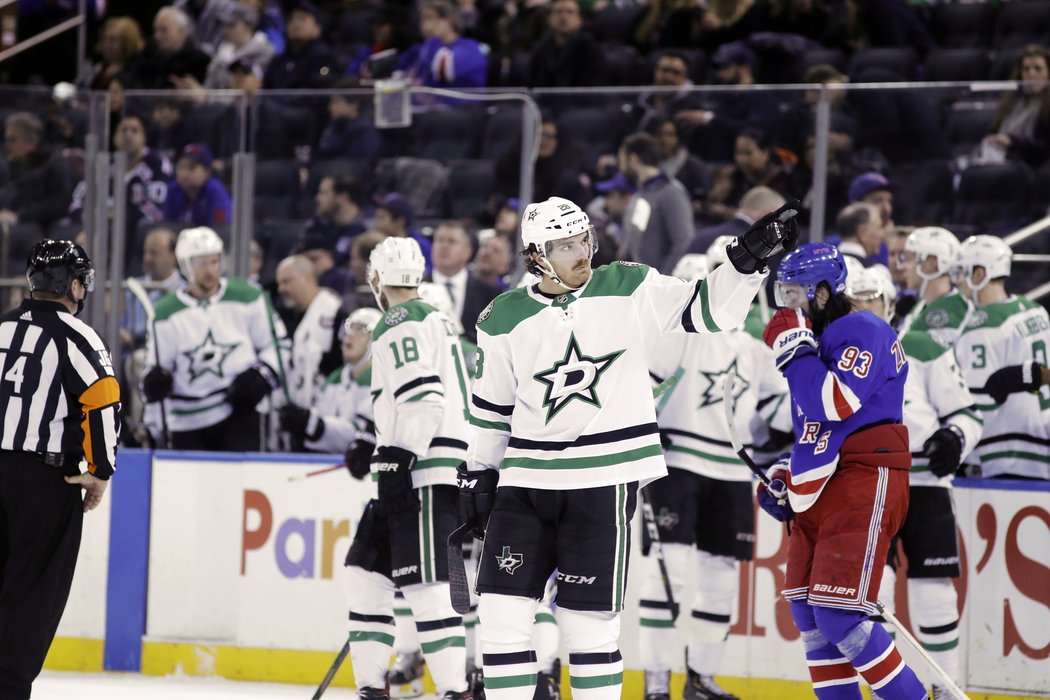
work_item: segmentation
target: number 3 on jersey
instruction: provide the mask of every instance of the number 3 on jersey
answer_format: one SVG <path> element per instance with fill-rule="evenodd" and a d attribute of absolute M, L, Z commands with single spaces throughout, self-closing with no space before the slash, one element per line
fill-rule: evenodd
<path fill-rule="evenodd" d="M 850 371 L 859 378 L 865 378 L 868 374 L 873 359 L 871 353 L 867 351 L 861 351 L 855 346 L 849 346 L 844 351 L 838 364 L 838 368 L 846 372 Z"/>

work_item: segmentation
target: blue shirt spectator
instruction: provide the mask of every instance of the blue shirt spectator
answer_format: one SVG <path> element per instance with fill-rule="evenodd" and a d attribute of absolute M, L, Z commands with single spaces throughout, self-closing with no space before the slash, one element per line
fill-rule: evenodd
<path fill-rule="evenodd" d="M 190 144 L 184 148 L 177 159 L 175 181 L 169 184 L 167 196 L 164 207 L 165 220 L 214 227 L 229 224 L 231 217 L 231 198 L 225 187 L 212 173 L 212 156 L 210 150 L 202 144 Z"/>
<path fill-rule="evenodd" d="M 362 113 L 360 96 L 353 95 L 335 94 L 330 97 L 328 110 L 331 120 L 322 133 L 317 148 L 317 158 L 324 160 L 331 159 L 356 159 L 374 161 L 378 158 L 380 147 L 380 137 L 372 119 Z M 357 87 L 356 81 L 340 83 L 339 87 Z"/>
<path fill-rule="evenodd" d="M 482 87 L 486 86 L 487 70 L 487 51 L 475 40 L 461 37 L 458 32 L 456 7 L 446 0 L 432 0 L 422 5 L 420 12 L 420 29 L 424 37 L 428 37 L 422 45 L 411 70 L 412 77 L 423 85 L 433 87 L 459 88 Z"/>

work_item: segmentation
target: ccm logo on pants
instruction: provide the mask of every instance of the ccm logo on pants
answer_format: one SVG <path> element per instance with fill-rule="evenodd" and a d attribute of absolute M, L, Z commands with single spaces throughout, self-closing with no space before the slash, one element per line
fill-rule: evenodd
<path fill-rule="evenodd" d="M 557 580 L 561 582 L 562 581 L 566 583 L 589 585 L 594 584 L 597 578 L 595 575 L 590 577 L 584 576 L 560 573 L 560 571 L 557 576 Z"/>

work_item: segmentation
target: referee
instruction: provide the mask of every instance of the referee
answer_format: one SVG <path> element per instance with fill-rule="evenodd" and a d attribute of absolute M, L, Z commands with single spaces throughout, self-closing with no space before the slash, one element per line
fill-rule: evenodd
<path fill-rule="evenodd" d="M 83 514 L 99 505 L 113 471 L 119 426 L 119 389 L 107 347 L 95 331 L 75 317 L 94 284 L 94 269 L 83 249 L 70 241 L 44 240 L 34 246 L 27 260 L 27 276 L 32 296 L 19 307 L 0 316 L 0 488 L 0 700 L 27 700 L 56 632 L 70 590 L 80 544 Z M 86 460 L 88 471 L 80 474 L 80 460 Z"/>

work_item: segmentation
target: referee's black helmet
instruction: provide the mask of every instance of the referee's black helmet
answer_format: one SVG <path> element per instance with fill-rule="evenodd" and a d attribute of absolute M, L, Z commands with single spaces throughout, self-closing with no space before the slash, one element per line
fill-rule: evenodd
<path fill-rule="evenodd" d="M 74 279 L 79 279 L 89 293 L 94 290 L 95 273 L 92 262 L 82 247 L 71 241 L 46 239 L 35 244 L 28 256 L 26 275 L 31 291 L 43 291 L 65 296 L 70 294 L 70 285 Z"/>

